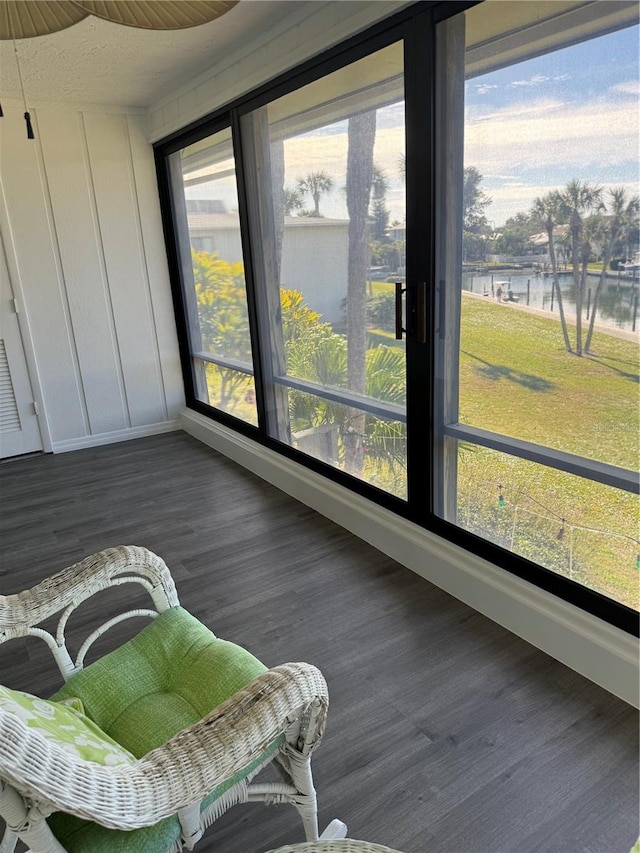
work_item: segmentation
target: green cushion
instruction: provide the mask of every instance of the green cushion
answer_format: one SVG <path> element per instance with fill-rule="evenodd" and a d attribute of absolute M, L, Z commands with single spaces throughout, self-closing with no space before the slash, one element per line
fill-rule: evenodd
<path fill-rule="evenodd" d="M 69 699 L 64 703 L 45 700 L 24 692 L 10 689 L 0 685 L 0 709 L 12 714 L 22 720 L 28 728 L 35 729 L 47 740 L 54 743 L 67 753 L 84 760 L 104 765 L 114 765 L 134 762 L 134 756 L 101 730 L 94 722 L 84 715 L 81 702 L 75 697 Z"/>
<path fill-rule="evenodd" d="M 180 837 L 181 829 L 177 816 L 170 817 L 153 826 L 131 831 L 112 830 L 64 813 L 55 813 L 46 820 L 56 837 L 69 853 L 167 853 L 175 841 Z M 226 791 L 242 779 L 249 775 L 267 759 L 273 757 L 284 740 L 282 734 L 261 756 L 233 777 L 217 787 L 201 804 L 202 811 Z"/>
<path fill-rule="evenodd" d="M 49 817 L 47 821 L 54 835 L 69 853 L 167 853 L 180 835 L 181 829 L 177 816 L 170 817 L 153 826 L 130 831 L 108 829 L 93 823 L 62 813 L 55 813 Z"/>
<path fill-rule="evenodd" d="M 84 704 L 87 715 L 115 740 L 138 757 L 163 744 L 175 734 L 200 719 L 259 675 L 266 671 L 266 667 L 247 651 L 236 645 L 219 639 L 206 627 L 181 607 L 174 607 L 161 614 L 134 638 L 70 678 L 63 688 L 53 696 L 54 701 L 78 696 Z"/>
<path fill-rule="evenodd" d="M 112 737 L 138 757 L 163 744 L 178 732 L 194 723 L 257 676 L 266 671 L 266 667 L 247 651 L 219 638 L 181 607 L 175 607 L 160 615 L 133 639 L 73 676 L 53 698 L 58 701 L 73 697 L 80 697 L 88 714 Z M 47 819 L 54 833 L 69 853 L 165 853 L 180 836 L 178 817 L 170 817 L 153 826 L 131 831 L 110 830 L 69 815 L 58 813 Z M 283 741 L 282 735 L 253 763 L 215 789 L 202 803 L 203 809 L 275 753 Z"/>

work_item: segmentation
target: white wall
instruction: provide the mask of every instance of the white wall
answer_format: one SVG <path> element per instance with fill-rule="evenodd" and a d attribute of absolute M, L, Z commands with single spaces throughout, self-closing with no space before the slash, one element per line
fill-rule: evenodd
<path fill-rule="evenodd" d="M 67 450 L 177 428 L 177 416 L 184 401 L 177 342 L 160 217 L 152 149 L 147 140 L 146 116 L 140 112 L 124 112 L 99 108 L 72 109 L 55 103 L 31 110 L 36 139 L 27 141 L 20 103 L 4 102 L 4 116 L 0 124 L 0 225 L 6 245 L 13 289 L 28 322 L 35 391 L 43 405 L 42 423 L 46 449 Z"/>
<path fill-rule="evenodd" d="M 286 220 L 283 239 L 281 281 L 283 286 L 300 292 L 311 309 L 320 313 L 323 320 L 333 323 L 343 322 L 345 317 L 342 304 L 347 295 L 348 267 L 348 220 L 317 220 L 311 217 Z"/>
<path fill-rule="evenodd" d="M 285 217 L 282 248 L 281 286 L 300 292 L 311 309 L 320 313 L 324 321 L 339 323 L 344 321 L 343 302 L 347 295 L 348 267 L 348 220 L 331 220 L 308 217 Z M 190 226 L 190 235 L 204 242 L 204 251 L 218 254 L 221 259 L 231 263 L 243 262 L 239 220 L 236 214 L 227 214 L 224 218 L 220 216 L 211 217 L 213 224 L 207 229 L 202 222 L 206 217 L 192 217 L 191 221 L 199 224 Z"/>

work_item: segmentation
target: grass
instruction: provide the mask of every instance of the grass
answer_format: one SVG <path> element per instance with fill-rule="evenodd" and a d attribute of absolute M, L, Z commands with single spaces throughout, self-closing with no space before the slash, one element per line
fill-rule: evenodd
<path fill-rule="evenodd" d="M 559 323 L 524 311 L 516 307 L 481 300 L 464 294 L 462 312 L 460 374 L 460 422 L 570 452 L 629 469 L 637 470 L 640 439 L 638 428 L 638 383 L 640 378 L 639 349 L 634 342 L 603 333 L 594 333 L 591 355 L 580 357 L 566 353 L 563 343 Z"/>
<path fill-rule="evenodd" d="M 559 323 L 515 308 L 463 295 L 460 371 L 460 418 L 462 422 L 637 471 L 639 447 L 638 384 L 640 370 L 638 346 L 634 342 L 595 332 L 591 355 L 580 358 L 565 352 Z M 640 516 L 637 496 L 542 466 L 478 447 L 474 452 L 462 451 L 459 463 L 459 520 L 463 525 L 631 607 L 638 608 L 638 571 L 636 567 Z M 506 506 L 499 508 L 497 498 L 500 484 Z"/>
<path fill-rule="evenodd" d="M 395 334 L 383 329 L 367 329 L 368 345 L 371 348 L 381 345 L 393 347 L 404 348 L 405 344 L 404 338 L 400 340 L 395 338 Z"/>
<path fill-rule="evenodd" d="M 377 281 L 371 281 L 367 283 L 367 293 L 371 296 L 378 296 L 387 294 L 395 291 L 395 286 L 393 282 Z"/>
<path fill-rule="evenodd" d="M 517 306 L 499 304 L 463 293 L 462 308 L 460 372 L 460 420 L 464 423 L 637 471 L 640 446 L 638 409 L 639 351 L 635 342 L 596 331 L 591 354 L 580 358 L 565 351 L 558 320 L 538 316 Z M 480 448 L 460 450 L 458 473 L 458 523 L 488 539 L 633 608 L 638 608 L 639 509 L 637 496 L 511 456 Z M 208 364 L 207 376 L 212 403 L 251 423 L 257 423 L 252 381 L 243 375 L 224 402 L 222 371 Z M 394 494 L 404 495 L 406 472 L 379 470 L 367 462 L 362 478 Z M 369 330 L 369 345 L 405 345 L 394 340 L 392 332 Z M 373 281 L 374 293 L 388 292 L 394 285 Z M 505 500 L 504 508 L 498 506 L 499 485 Z"/>

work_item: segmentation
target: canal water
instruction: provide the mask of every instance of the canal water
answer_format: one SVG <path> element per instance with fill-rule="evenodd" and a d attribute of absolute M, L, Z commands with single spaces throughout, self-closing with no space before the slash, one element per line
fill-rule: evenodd
<path fill-rule="evenodd" d="M 503 297 L 506 301 L 508 285 L 503 282 L 509 282 L 514 297 L 521 304 L 548 311 L 558 317 L 557 300 L 552 288 L 553 281 L 551 276 L 524 274 L 515 274 L 501 271 L 490 274 L 481 274 L 463 273 L 463 290 L 494 296 L 498 281 L 502 283 Z M 639 284 L 628 278 L 618 278 L 609 277 L 605 282 L 600 297 L 595 324 L 603 326 L 610 326 L 628 331 L 636 331 L 640 329 L 639 304 Z M 566 318 L 575 318 L 575 294 L 571 275 L 562 274 L 559 278 Z M 583 322 L 590 318 L 591 306 L 599 278 L 597 275 L 588 275 L 585 290 L 583 309 Z"/>

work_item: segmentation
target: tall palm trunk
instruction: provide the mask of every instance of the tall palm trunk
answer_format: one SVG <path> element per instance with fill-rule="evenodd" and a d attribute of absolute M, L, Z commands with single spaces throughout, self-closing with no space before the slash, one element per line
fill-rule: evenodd
<path fill-rule="evenodd" d="M 562 294 L 559 281 L 557 262 L 555 251 L 553 228 L 553 222 L 547 221 L 546 227 L 549 244 L 549 254 L 551 262 L 553 279 L 553 287 L 555 288 L 559 314 L 566 351 L 571 353 L 572 349 L 567 327 Z"/>
<path fill-rule="evenodd" d="M 596 315 L 599 304 L 599 300 L 606 275 L 606 266 L 603 259 L 603 267 L 600 274 L 594 295 L 593 301 L 587 334 L 584 347 L 584 352 L 589 354 L 591 345 Z M 610 260 L 610 256 L 609 256 L 606 263 L 608 264 Z"/>
<path fill-rule="evenodd" d="M 588 264 L 591 246 L 585 241 L 582 246 L 580 284 L 580 305 L 578 314 L 578 304 L 576 307 L 577 317 L 576 324 L 576 344 L 577 354 L 582 356 L 584 351 L 582 343 L 582 310 L 584 303 L 584 297 L 586 290 L 586 285 L 588 273 Z M 578 344 L 580 348 L 578 352 Z"/>
<path fill-rule="evenodd" d="M 578 356 L 582 356 L 582 279 L 580 267 L 581 258 L 579 237 L 580 235 L 581 222 L 574 212 L 571 219 L 572 252 L 573 277 L 576 311 L 576 347 L 575 351 Z"/>
<path fill-rule="evenodd" d="M 586 353 L 590 352 L 591 343 L 594 329 L 595 320 L 600 298 L 606 276 L 606 271 L 610 263 L 614 245 L 618 237 L 620 228 L 613 226 L 602 257 L 602 269 L 598 281 L 594 295 L 593 304 L 584 349 Z"/>
<path fill-rule="evenodd" d="M 585 219 L 593 218 L 602 208 L 602 188 L 590 183 L 572 179 L 561 194 L 562 203 L 569 214 L 572 248 L 573 279 L 575 291 L 576 311 L 576 355 L 581 356 L 583 352 L 582 337 L 582 313 L 590 247 L 588 236 L 589 229 L 585 223 Z"/>
<path fill-rule="evenodd" d="M 368 211 L 373 173 L 373 152 L 376 129 L 376 111 L 370 111 L 349 118 L 346 190 L 349 219 L 348 239 L 349 243 L 348 268 L 347 307 L 346 317 L 348 349 L 347 362 L 347 378 L 349 390 L 364 395 L 366 388 L 366 283 L 370 252 L 367 229 Z M 366 416 L 361 410 L 353 409 L 349 413 L 348 424 L 345 437 L 346 470 L 356 476 L 361 476 L 364 460 L 363 440 Z"/>
<path fill-rule="evenodd" d="M 278 287 L 281 283 L 281 271 L 282 251 L 284 232 L 285 202 L 284 189 L 285 169 L 284 146 L 283 140 L 276 140 L 270 142 L 270 154 L 274 219 L 277 283 Z"/>

